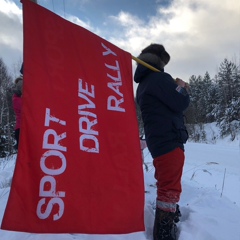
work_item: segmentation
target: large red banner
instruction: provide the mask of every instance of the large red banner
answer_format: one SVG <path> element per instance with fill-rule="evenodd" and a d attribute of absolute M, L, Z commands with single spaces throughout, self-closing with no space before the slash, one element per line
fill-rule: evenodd
<path fill-rule="evenodd" d="M 143 215 L 144 203 L 144 190 L 141 155 L 133 91 L 131 55 L 85 29 L 67 21 L 36 4 L 28 0 L 23 0 L 24 32 L 24 80 L 22 121 L 19 151 L 10 194 L 1 228 L 7 230 L 41 233 L 72 233 L 107 234 L 117 234 L 144 231 Z"/>

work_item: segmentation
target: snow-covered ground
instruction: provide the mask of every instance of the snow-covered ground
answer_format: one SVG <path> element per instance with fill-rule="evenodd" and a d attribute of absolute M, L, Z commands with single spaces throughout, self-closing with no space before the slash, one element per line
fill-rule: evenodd
<path fill-rule="evenodd" d="M 181 220 L 178 224 L 179 232 L 178 240 L 240 240 L 240 157 L 239 138 L 232 142 L 226 140 L 217 141 L 216 144 L 194 143 L 190 142 L 186 144 L 186 158 L 182 181 L 183 187 L 183 191 L 180 202 L 180 206 L 182 214 Z M 63 234 L 36 234 L 12 232 L 0 230 L 0 240 L 69 240 L 73 239 L 82 240 L 148 240 L 152 239 L 152 229 L 154 218 L 154 211 L 156 192 L 154 173 L 151 156 L 146 148 L 144 152 L 146 166 L 143 166 L 144 169 L 146 198 L 145 211 L 145 223 L 146 231 L 144 232 L 122 235 L 103 235 Z M 10 188 L 10 183 L 14 168 L 15 156 L 5 161 L 1 158 L 0 173 L 0 222 L 1 222 L 7 201 Z"/>

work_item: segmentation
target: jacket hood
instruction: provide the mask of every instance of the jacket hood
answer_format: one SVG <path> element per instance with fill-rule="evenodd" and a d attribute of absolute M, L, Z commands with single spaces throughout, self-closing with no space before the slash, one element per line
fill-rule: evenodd
<path fill-rule="evenodd" d="M 153 72 L 154 72 L 154 71 L 140 64 L 138 64 L 138 65 L 135 72 L 134 77 L 134 81 L 137 83 L 139 83 L 144 80 L 145 77 L 149 74 Z M 161 72 L 164 72 L 164 69 L 160 69 Z M 156 68 L 156 66 L 152 65 L 152 66 Z"/>

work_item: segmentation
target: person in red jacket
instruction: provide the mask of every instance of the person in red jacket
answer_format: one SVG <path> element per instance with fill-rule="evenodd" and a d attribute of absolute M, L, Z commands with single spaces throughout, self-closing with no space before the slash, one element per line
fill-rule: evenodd
<path fill-rule="evenodd" d="M 16 117 L 15 132 L 16 146 L 15 144 L 16 149 L 18 149 L 19 141 L 20 130 L 21 122 L 21 118 L 22 100 L 22 93 L 23 79 L 22 77 L 18 77 L 17 79 L 16 77 L 15 84 L 13 90 L 13 100 L 12 98 L 13 103 L 13 107 L 15 114 Z"/>

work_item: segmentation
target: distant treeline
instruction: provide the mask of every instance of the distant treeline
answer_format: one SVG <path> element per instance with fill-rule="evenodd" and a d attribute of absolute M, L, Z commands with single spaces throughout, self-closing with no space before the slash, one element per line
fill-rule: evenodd
<path fill-rule="evenodd" d="M 189 107 L 185 113 L 185 118 L 190 137 L 193 141 L 200 141 L 205 138 L 205 133 L 203 125 L 207 123 L 216 122 L 221 132 L 221 136 L 224 137 L 230 135 L 232 140 L 234 140 L 240 130 L 240 66 L 233 62 L 226 59 L 224 59 L 219 68 L 217 73 L 212 79 L 207 71 L 204 76 L 198 76 L 192 75 L 189 80 L 191 91 L 191 102 Z M 13 76 L 11 76 L 3 60 L 0 57 L 0 157 L 5 157 L 16 152 L 14 148 L 15 141 L 14 138 L 14 133 L 15 117 L 12 105 L 12 98 Z M 140 135 L 144 135 L 143 125 L 140 110 L 136 104 L 137 112 L 137 116 L 139 124 L 139 129 Z"/>

